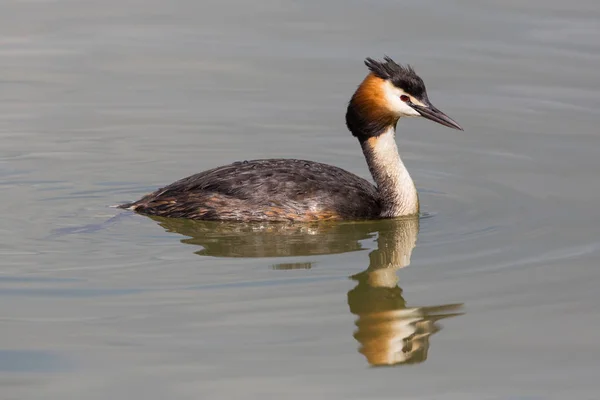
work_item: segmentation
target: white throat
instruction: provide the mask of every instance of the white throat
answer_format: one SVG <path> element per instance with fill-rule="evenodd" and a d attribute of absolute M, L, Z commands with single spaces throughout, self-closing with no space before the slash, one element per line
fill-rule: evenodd
<path fill-rule="evenodd" d="M 397 146 L 395 140 L 395 130 L 393 126 L 389 126 L 384 133 L 376 137 L 371 138 L 362 143 L 363 151 L 368 163 L 370 171 L 377 185 L 381 196 L 382 204 L 381 217 L 387 218 L 418 214 L 419 210 L 419 204 L 417 191 L 415 185 L 399 155 Z"/>

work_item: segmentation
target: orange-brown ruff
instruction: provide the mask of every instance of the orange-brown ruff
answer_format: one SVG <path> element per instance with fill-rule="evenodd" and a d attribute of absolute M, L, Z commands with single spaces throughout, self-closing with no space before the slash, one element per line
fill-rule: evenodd
<path fill-rule="evenodd" d="M 395 126 L 398 119 L 386 106 L 386 95 L 384 91 L 385 80 L 376 76 L 370 72 L 360 85 L 354 94 L 351 101 L 354 107 L 359 110 L 361 115 L 365 120 L 385 126 Z"/>
<path fill-rule="evenodd" d="M 205 220 L 242 221 L 294 221 L 305 222 L 329 220 L 351 220 L 388 218 L 419 213 L 418 202 L 415 186 L 398 154 L 394 138 L 396 123 L 401 116 L 422 116 L 459 130 L 459 125 L 429 103 L 423 82 L 410 67 L 403 67 L 386 57 L 383 62 L 367 59 L 365 63 L 370 71 L 350 100 L 346 117 L 347 126 L 360 143 L 371 173 L 377 185 L 337 167 L 316 162 L 293 159 L 271 159 L 236 162 L 187 177 L 147 195 L 135 202 L 118 206 L 148 215 Z"/>

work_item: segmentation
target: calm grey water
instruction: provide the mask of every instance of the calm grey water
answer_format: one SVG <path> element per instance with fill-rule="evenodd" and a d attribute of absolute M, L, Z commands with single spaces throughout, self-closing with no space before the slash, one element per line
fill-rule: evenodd
<path fill-rule="evenodd" d="M 566 399 L 599 399 L 600 327 L 600 180 L 597 176 L 600 152 L 600 3 L 596 1 L 312 1 L 28 1 L 0 1 L 0 324 L 0 399 L 168 399 Z M 332 163 L 367 178 L 368 172 L 358 145 L 344 127 L 345 103 L 366 72 L 362 59 L 387 55 L 412 64 L 426 81 L 431 100 L 466 128 L 462 133 L 422 120 L 401 121 L 397 142 L 417 185 L 427 219 L 306 227 L 250 227 L 150 219 L 109 208 L 185 176 L 234 160 L 268 157 L 297 157 Z"/>

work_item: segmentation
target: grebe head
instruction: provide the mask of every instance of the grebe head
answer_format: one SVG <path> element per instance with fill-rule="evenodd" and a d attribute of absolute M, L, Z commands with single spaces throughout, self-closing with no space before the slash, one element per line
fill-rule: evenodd
<path fill-rule="evenodd" d="M 395 125 L 400 117 L 423 117 L 454 129 L 463 130 L 460 125 L 434 106 L 429 101 L 424 83 L 411 66 L 401 66 L 386 56 L 382 62 L 369 58 L 364 61 L 370 72 L 355 93 L 350 101 L 346 118 L 347 125 L 354 135 L 361 139 L 377 136 L 390 127 Z"/>

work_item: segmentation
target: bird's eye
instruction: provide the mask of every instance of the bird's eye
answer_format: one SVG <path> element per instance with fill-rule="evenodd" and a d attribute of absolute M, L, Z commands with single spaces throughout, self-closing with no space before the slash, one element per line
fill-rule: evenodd
<path fill-rule="evenodd" d="M 401 95 L 400 98 L 403 102 L 408 102 L 410 101 L 410 97 L 406 95 Z"/>

